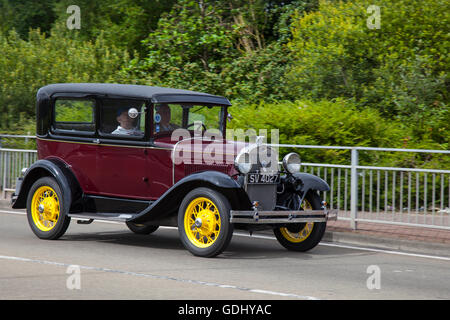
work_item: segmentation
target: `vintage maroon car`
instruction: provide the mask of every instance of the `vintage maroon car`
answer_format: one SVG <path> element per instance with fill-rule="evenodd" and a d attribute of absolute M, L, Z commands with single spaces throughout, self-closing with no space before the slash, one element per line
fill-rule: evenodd
<path fill-rule="evenodd" d="M 227 247 L 235 228 L 251 231 L 273 229 L 276 237 L 283 246 L 290 250 L 305 251 L 317 245 L 323 237 L 327 220 L 336 217 L 336 212 L 327 210 L 319 195 L 319 191 L 328 191 L 329 187 L 325 181 L 313 175 L 300 172 L 300 157 L 295 153 L 286 154 L 280 167 L 276 150 L 260 141 L 247 143 L 224 139 L 230 102 L 223 97 L 192 91 L 147 86 L 110 84 L 52 84 L 38 90 L 36 108 L 38 161 L 23 171 L 23 176 L 19 178 L 12 200 L 12 208 L 27 208 L 28 221 L 33 232 L 41 239 L 57 239 L 65 233 L 72 218 L 78 219 L 78 223 L 89 223 L 96 219 L 122 221 L 136 234 L 150 234 L 160 226 L 177 226 L 182 243 L 194 255 L 210 257 L 220 254 Z"/>

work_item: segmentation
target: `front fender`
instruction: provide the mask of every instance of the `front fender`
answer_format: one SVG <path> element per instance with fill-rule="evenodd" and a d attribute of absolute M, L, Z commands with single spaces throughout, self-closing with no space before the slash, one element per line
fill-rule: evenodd
<path fill-rule="evenodd" d="M 72 204 L 72 201 L 74 193 L 80 190 L 75 178 L 73 176 L 72 172 L 60 161 L 56 159 L 49 160 L 39 160 L 29 167 L 24 176 L 20 186 L 20 190 L 16 190 L 17 194 L 14 194 L 12 206 L 15 209 L 26 208 L 26 203 L 29 191 L 31 187 L 39 178 L 47 176 L 53 177 L 57 182 L 61 189 L 63 200 L 65 203 Z"/>
<path fill-rule="evenodd" d="M 216 171 L 206 171 L 192 174 L 181 179 L 162 195 L 159 199 L 154 202 L 147 208 L 128 221 L 135 223 L 146 223 L 177 214 L 181 202 L 187 193 L 196 188 L 201 187 L 208 187 L 222 193 L 230 202 L 232 208 L 247 208 L 251 207 L 250 201 L 245 191 L 238 182 L 226 174 Z"/>
<path fill-rule="evenodd" d="M 329 185 L 322 179 L 314 175 L 306 173 L 297 173 L 293 174 L 293 176 L 297 181 L 301 182 L 299 185 L 299 191 L 300 191 L 304 194 L 305 194 L 310 190 L 325 191 L 329 191 L 330 189 Z"/>

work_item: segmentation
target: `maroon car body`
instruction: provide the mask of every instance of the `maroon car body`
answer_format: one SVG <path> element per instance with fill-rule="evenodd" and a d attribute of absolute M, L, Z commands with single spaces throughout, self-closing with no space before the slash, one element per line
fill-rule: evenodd
<path fill-rule="evenodd" d="M 71 217 L 82 223 L 89 223 L 96 219 L 123 221 L 136 233 L 151 233 L 161 225 L 178 226 L 184 244 L 194 255 L 215 256 L 226 248 L 234 228 L 249 230 L 273 229 L 281 244 L 289 249 L 304 251 L 313 248 L 322 237 L 326 222 L 334 212 L 327 210 L 317 192 L 330 190 L 326 182 L 315 176 L 298 172 L 279 172 L 278 157 L 269 146 L 225 140 L 229 103 L 227 98 L 193 91 L 148 86 L 88 83 L 84 84 L 56 84 L 45 86 L 38 91 L 36 108 L 38 161 L 32 165 L 18 181 L 12 200 L 13 208 L 27 208 L 30 225 L 39 238 L 57 239 L 64 234 Z M 270 170 L 260 158 L 245 171 L 240 161 L 253 150 L 264 150 L 269 156 Z M 121 115 L 133 126 L 132 130 L 121 122 Z M 289 158 L 285 156 L 283 166 L 290 169 Z M 43 186 L 52 191 L 37 195 Z M 54 223 L 40 225 L 40 220 Z M 295 237 L 306 233 L 303 239 Z"/>

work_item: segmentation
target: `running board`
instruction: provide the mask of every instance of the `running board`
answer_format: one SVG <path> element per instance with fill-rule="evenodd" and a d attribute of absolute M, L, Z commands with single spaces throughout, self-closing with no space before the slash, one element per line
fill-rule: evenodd
<path fill-rule="evenodd" d="M 118 213 L 99 213 L 85 212 L 82 212 L 78 213 L 69 213 L 68 215 L 70 218 L 88 220 L 104 220 L 108 221 L 125 222 L 131 219 L 137 215 L 138 214 Z"/>

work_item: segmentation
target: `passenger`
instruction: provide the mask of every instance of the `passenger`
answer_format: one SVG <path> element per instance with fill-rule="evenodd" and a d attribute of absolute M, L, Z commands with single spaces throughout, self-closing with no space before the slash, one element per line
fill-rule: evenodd
<path fill-rule="evenodd" d="M 117 112 L 117 117 L 116 119 L 119 124 L 119 126 L 111 133 L 113 134 L 130 135 L 142 135 L 143 133 L 136 127 L 135 123 L 135 119 L 129 117 L 128 112 L 129 108 L 120 108 Z"/>

